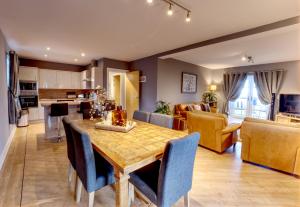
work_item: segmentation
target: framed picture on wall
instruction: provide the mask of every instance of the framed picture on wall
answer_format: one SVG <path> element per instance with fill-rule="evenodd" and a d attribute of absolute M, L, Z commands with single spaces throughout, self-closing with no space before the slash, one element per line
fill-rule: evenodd
<path fill-rule="evenodd" d="M 183 93 L 196 93 L 197 91 L 197 74 L 188 73 L 186 72 L 182 72 L 182 76 L 181 91 Z"/>

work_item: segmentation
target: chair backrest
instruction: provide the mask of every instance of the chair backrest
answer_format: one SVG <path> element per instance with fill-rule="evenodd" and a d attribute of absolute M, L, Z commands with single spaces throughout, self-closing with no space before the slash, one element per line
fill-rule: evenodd
<path fill-rule="evenodd" d="M 75 151 L 75 146 L 74 141 L 71 130 L 71 125 L 70 127 L 71 122 L 69 118 L 68 117 L 64 117 L 62 121 L 63 123 L 64 128 L 66 136 L 67 144 L 67 152 L 68 158 L 74 169 L 76 169 Z"/>
<path fill-rule="evenodd" d="M 159 174 L 158 189 L 158 206 L 163 207 L 168 207 L 173 205 L 178 199 L 187 194 L 190 190 L 192 186 L 192 182 L 194 163 L 196 153 L 198 144 L 200 137 L 199 133 L 194 133 L 180 139 L 169 141 L 167 145 L 163 156 Z"/>
<path fill-rule="evenodd" d="M 169 115 L 162 114 L 156 113 L 151 113 L 150 118 L 150 123 L 160 126 L 168 128 L 173 128 L 173 117 Z"/>
<path fill-rule="evenodd" d="M 149 122 L 150 120 L 150 112 L 138 111 L 134 111 L 133 118 L 133 119 L 145 122 Z"/>
<path fill-rule="evenodd" d="M 76 170 L 77 174 L 82 182 L 83 185 L 88 192 L 91 192 L 95 190 L 96 175 L 95 160 L 93 149 L 91 144 L 89 135 L 78 127 L 73 123 L 71 123 L 71 130 L 73 138 L 74 138 L 76 158 Z"/>
<path fill-rule="evenodd" d="M 54 103 L 52 104 L 51 105 L 51 109 L 50 116 L 64 116 L 68 115 L 68 103 Z"/>

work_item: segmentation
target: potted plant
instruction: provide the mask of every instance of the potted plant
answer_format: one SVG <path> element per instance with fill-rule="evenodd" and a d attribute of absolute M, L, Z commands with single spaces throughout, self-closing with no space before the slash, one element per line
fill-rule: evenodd
<path fill-rule="evenodd" d="M 211 91 L 203 93 L 202 97 L 202 101 L 205 103 L 207 103 L 211 106 L 216 107 L 217 103 L 217 97 L 215 93 Z"/>
<path fill-rule="evenodd" d="M 164 101 L 158 101 L 156 106 L 156 110 L 153 112 L 158 113 L 170 115 L 171 113 L 170 107 L 169 103 L 168 103 Z"/>

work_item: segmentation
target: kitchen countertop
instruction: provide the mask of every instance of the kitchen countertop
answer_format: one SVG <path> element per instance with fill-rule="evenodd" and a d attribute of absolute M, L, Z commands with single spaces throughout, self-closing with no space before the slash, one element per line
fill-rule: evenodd
<path fill-rule="evenodd" d="M 80 105 L 80 103 L 84 101 L 88 101 L 88 99 L 70 99 L 64 98 L 62 99 L 41 99 L 39 100 L 42 107 L 48 107 L 52 105 L 50 104 L 57 103 L 67 103 L 71 106 L 75 106 Z M 67 101 L 64 101 L 65 100 Z"/>

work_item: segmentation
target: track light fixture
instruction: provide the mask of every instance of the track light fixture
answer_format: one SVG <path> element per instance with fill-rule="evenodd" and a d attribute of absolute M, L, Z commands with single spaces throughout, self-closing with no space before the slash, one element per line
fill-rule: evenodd
<path fill-rule="evenodd" d="M 169 8 L 167 12 L 168 15 L 171 16 L 173 15 L 172 4 L 169 4 Z"/>
<path fill-rule="evenodd" d="M 167 11 L 167 15 L 170 16 L 172 16 L 174 12 L 173 9 L 174 6 L 176 6 L 184 10 L 187 14 L 186 19 L 185 19 L 187 23 L 191 21 L 191 10 L 188 9 L 179 3 L 175 2 L 177 1 L 171 0 L 160 0 L 168 4 L 169 6 Z M 147 0 L 148 5 L 153 3 L 153 0 Z"/>
<path fill-rule="evenodd" d="M 186 22 L 190 22 L 191 20 L 190 13 L 192 12 L 187 12 L 186 21 Z"/>

